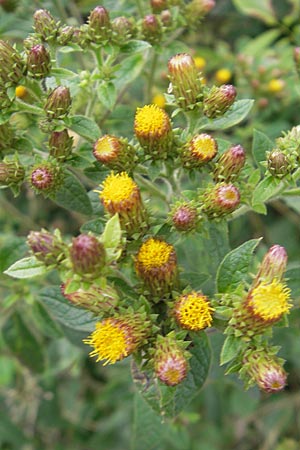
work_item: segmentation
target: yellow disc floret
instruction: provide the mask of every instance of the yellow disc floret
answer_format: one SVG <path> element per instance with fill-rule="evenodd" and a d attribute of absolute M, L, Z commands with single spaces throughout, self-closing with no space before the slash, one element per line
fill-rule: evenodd
<path fill-rule="evenodd" d="M 217 144 L 215 140 L 208 134 L 203 133 L 198 135 L 197 135 L 192 139 L 190 143 L 192 156 L 196 159 L 200 160 L 204 162 L 213 159 L 217 152 Z"/>
<path fill-rule="evenodd" d="M 153 136 L 160 137 L 165 135 L 169 133 L 171 129 L 170 119 L 166 112 L 161 108 L 156 105 L 152 104 L 137 109 L 134 126 L 137 137 L 148 138 L 146 137 L 152 138 Z"/>
<path fill-rule="evenodd" d="M 27 92 L 27 90 L 25 86 L 19 85 L 15 88 L 15 94 L 17 98 L 22 98 L 26 96 Z"/>
<path fill-rule="evenodd" d="M 102 187 L 104 188 L 100 192 L 100 198 L 104 206 L 110 213 L 121 212 L 125 208 L 129 208 L 129 207 L 139 195 L 139 189 L 137 185 L 132 178 L 128 176 L 127 172 L 123 172 L 118 174 L 111 173 L 104 181 Z"/>
<path fill-rule="evenodd" d="M 86 339 L 83 342 L 95 348 L 90 354 L 90 356 L 97 356 L 97 362 L 100 361 L 105 360 L 104 365 L 109 364 L 114 364 L 115 362 L 124 358 L 128 355 L 128 348 L 126 340 L 125 329 L 122 328 L 116 319 L 107 319 L 102 322 L 98 322 L 96 325 L 96 330 Z"/>
<path fill-rule="evenodd" d="M 173 246 L 163 241 L 154 238 L 150 238 L 142 245 L 138 254 L 137 259 L 139 265 L 143 267 L 145 271 L 155 268 L 163 267 L 169 261 L 170 257 L 174 251 Z"/>
<path fill-rule="evenodd" d="M 201 293 L 193 292 L 189 294 L 181 296 L 177 301 L 174 308 L 175 314 L 176 319 L 180 326 L 189 330 L 198 331 L 206 328 L 211 326 L 212 320 L 212 313 L 214 310 L 211 306 L 209 302 L 207 297 Z"/>
<path fill-rule="evenodd" d="M 250 292 L 247 301 L 247 305 L 256 317 L 266 322 L 273 322 L 279 320 L 284 313 L 288 313 L 291 307 L 290 298 L 290 289 L 283 283 L 275 279 L 270 283 L 262 282 Z"/>

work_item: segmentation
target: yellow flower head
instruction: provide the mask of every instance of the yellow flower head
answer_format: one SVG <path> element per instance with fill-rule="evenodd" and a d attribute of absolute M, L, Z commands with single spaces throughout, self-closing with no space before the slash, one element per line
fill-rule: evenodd
<path fill-rule="evenodd" d="M 247 297 L 246 304 L 250 312 L 261 321 L 271 323 L 278 321 L 284 313 L 288 313 L 292 305 L 289 301 L 290 299 L 290 289 L 283 283 L 275 279 L 270 283 L 262 282 L 252 289 Z"/>
<path fill-rule="evenodd" d="M 120 213 L 133 209 L 136 204 L 140 202 L 140 193 L 139 189 L 137 185 L 131 177 L 129 177 L 127 173 L 123 172 L 118 174 L 111 173 L 104 181 L 102 186 L 102 190 L 99 196 L 104 206 L 111 214 Z"/>
<path fill-rule="evenodd" d="M 206 65 L 206 61 L 203 57 L 199 56 L 197 56 L 193 58 L 194 60 L 195 65 L 198 70 L 202 70 Z"/>
<path fill-rule="evenodd" d="M 232 77 L 232 73 L 229 69 L 225 68 L 221 68 L 223 69 L 219 69 L 215 74 L 215 77 L 216 81 L 220 84 L 224 84 L 228 83 L 231 79 Z"/>
<path fill-rule="evenodd" d="M 19 85 L 15 88 L 15 94 L 17 98 L 22 98 L 26 96 L 27 92 L 27 90 L 25 86 Z"/>
<path fill-rule="evenodd" d="M 170 286 L 175 280 L 177 273 L 177 262 L 175 250 L 173 246 L 161 240 L 153 238 L 150 238 L 142 244 L 136 257 L 135 265 L 137 273 L 150 288 L 155 291 L 157 287 L 160 288 Z"/>
<path fill-rule="evenodd" d="M 210 135 L 203 133 L 195 136 L 190 142 L 190 149 L 191 155 L 193 159 L 202 163 L 208 162 L 214 158 L 217 153 L 218 148 L 217 143 Z"/>
<path fill-rule="evenodd" d="M 206 328 L 211 326 L 212 320 L 212 313 L 214 310 L 209 303 L 208 298 L 201 293 L 193 292 L 187 295 L 182 295 L 177 301 L 174 308 L 175 316 L 177 321 L 181 327 L 189 330 L 198 331 Z"/>
<path fill-rule="evenodd" d="M 283 89 L 285 85 L 285 82 L 281 79 L 271 79 L 268 84 L 268 91 L 275 94 L 281 92 Z"/>
<path fill-rule="evenodd" d="M 116 137 L 109 135 L 105 135 L 98 139 L 95 144 L 93 152 L 95 157 L 100 161 L 104 163 L 108 163 L 116 159 L 122 147 L 121 142 Z"/>
<path fill-rule="evenodd" d="M 166 102 L 165 98 L 163 94 L 155 94 L 152 99 L 152 103 L 156 105 L 161 108 L 164 108 L 166 104 Z"/>
<path fill-rule="evenodd" d="M 110 318 L 97 323 L 95 331 L 86 339 L 83 342 L 93 347 L 94 349 L 90 354 L 90 356 L 97 356 L 97 362 L 100 361 L 105 360 L 104 365 L 109 364 L 114 364 L 115 362 L 123 359 L 131 353 L 135 348 L 134 342 L 132 339 L 130 328 L 126 329 L 120 320 Z"/>

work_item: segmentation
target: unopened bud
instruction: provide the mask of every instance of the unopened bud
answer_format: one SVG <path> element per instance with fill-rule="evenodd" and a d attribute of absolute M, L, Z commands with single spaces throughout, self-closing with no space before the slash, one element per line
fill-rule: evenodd
<path fill-rule="evenodd" d="M 60 28 L 58 34 L 57 41 L 59 45 L 63 46 L 67 45 L 72 42 L 73 37 L 74 33 L 74 27 L 70 26 L 67 26 Z"/>
<path fill-rule="evenodd" d="M 97 140 L 94 146 L 93 153 L 96 159 L 103 164 L 110 168 L 114 170 L 121 171 L 131 171 L 135 164 L 135 150 L 133 146 L 129 145 L 125 139 L 121 139 L 111 135 L 105 135 Z"/>
<path fill-rule="evenodd" d="M 92 10 L 88 19 L 88 34 L 91 41 L 97 43 L 105 43 L 110 38 L 111 34 L 111 25 L 109 15 L 107 10 L 102 6 L 97 6 L 93 11 Z"/>
<path fill-rule="evenodd" d="M 155 374 L 161 382 L 169 386 L 175 386 L 181 383 L 186 378 L 188 367 L 187 357 L 188 353 L 184 350 L 174 338 L 160 336 L 157 341 L 155 352 L 153 357 Z"/>
<path fill-rule="evenodd" d="M 167 9 L 168 5 L 168 0 L 151 0 L 150 2 L 153 13 L 159 13 L 164 10 Z"/>
<path fill-rule="evenodd" d="M 188 232 L 196 230 L 198 219 L 197 208 L 193 204 L 187 203 L 180 203 L 182 204 L 175 205 L 172 209 L 169 216 L 172 224 L 177 231 L 184 232 Z"/>
<path fill-rule="evenodd" d="M 239 206 L 240 202 L 240 194 L 238 188 L 232 184 L 220 183 L 214 186 L 213 188 L 209 188 L 203 193 L 202 198 L 203 203 L 202 210 L 209 218 L 217 218 L 222 217 L 232 212 Z"/>
<path fill-rule="evenodd" d="M 279 358 L 265 354 L 261 352 L 253 352 L 248 355 L 244 360 L 244 367 L 247 371 L 247 374 L 250 380 L 248 381 L 251 383 L 255 382 L 260 389 L 268 393 L 275 393 L 284 389 L 287 379 L 287 375 L 285 371 L 282 366 L 282 362 Z"/>
<path fill-rule="evenodd" d="M 56 22 L 50 13 L 50 12 L 44 9 L 40 9 L 35 12 L 33 17 L 34 19 L 34 29 L 36 33 L 40 36 L 42 40 L 47 41 L 52 39 L 56 37 L 57 33 L 57 24 Z"/>
<path fill-rule="evenodd" d="M 61 183 L 62 177 L 61 169 L 56 165 L 46 162 L 35 165 L 31 171 L 30 176 L 30 181 L 31 185 L 37 193 L 42 193 L 46 196 L 55 193 L 59 187 Z"/>
<path fill-rule="evenodd" d="M 170 11 L 168 9 L 161 12 L 160 17 L 162 24 L 166 27 L 170 27 L 172 24 L 172 15 Z"/>
<path fill-rule="evenodd" d="M 269 153 L 267 161 L 268 169 L 271 174 L 275 177 L 280 178 L 282 178 L 290 173 L 291 173 L 291 167 L 288 158 L 285 154 L 280 151 L 276 150 L 274 150 Z"/>
<path fill-rule="evenodd" d="M 162 33 L 162 28 L 157 16 L 151 14 L 146 16 L 145 16 L 142 22 L 142 31 L 144 40 L 148 41 L 149 43 L 153 45 L 157 44 L 161 41 Z"/>
<path fill-rule="evenodd" d="M 185 16 L 191 25 L 195 25 L 201 21 L 205 15 L 206 15 L 213 9 L 215 5 L 215 1 L 213 0 L 192 0 L 186 7 L 185 12 Z"/>
<path fill-rule="evenodd" d="M 60 131 L 55 131 L 51 133 L 49 141 L 49 145 L 50 155 L 56 159 L 61 161 L 65 161 L 70 155 L 72 151 L 73 142 L 73 138 L 69 136 L 67 129 Z"/>
<path fill-rule="evenodd" d="M 4 41 L 0 39 L 0 81 L 5 87 L 9 87 L 14 84 L 18 84 L 21 79 L 23 78 L 23 74 L 25 69 L 23 61 L 20 55 L 11 45 Z"/>
<path fill-rule="evenodd" d="M 105 266 L 106 256 L 105 250 L 103 245 L 95 236 L 88 234 L 81 234 L 73 239 L 70 249 L 70 257 L 72 265 L 74 272 L 78 274 L 95 278 L 99 277 L 104 266 Z"/>
<path fill-rule="evenodd" d="M 122 16 L 114 19 L 112 23 L 113 34 L 113 38 L 115 42 L 121 45 L 125 44 L 134 36 L 135 32 L 134 26 L 133 22 L 128 19 L 129 18 L 123 17 Z"/>
<path fill-rule="evenodd" d="M 71 104 L 71 98 L 69 88 L 64 86 L 59 86 L 53 90 L 48 97 L 44 109 L 47 115 L 51 119 L 55 119 L 62 118 L 68 114 Z"/>
<path fill-rule="evenodd" d="M 39 44 L 31 48 L 28 54 L 27 61 L 27 68 L 29 73 L 32 77 L 37 79 L 44 78 L 50 73 L 51 65 L 51 60 L 49 51 L 44 46 Z"/>
<path fill-rule="evenodd" d="M 18 161 L 3 161 L 1 162 L 0 163 L 0 186 L 15 186 L 19 184 L 23 181 L 25 176 L 25 172 L 24 167 L 20 165 Z"/>
<path fill-rule="evenodd" d="M 258 273 L 255 278 L 253 285 L 256 286 L 260 281 L 267 282 L 271 283 L 274 279 L 281 280 L 286 269 L 288 256 L 285 248 L 279 245 L 273 245 L 269 250 L 264 257 L 259 269 Z"/>
<path fill-rule="evenodd" d="M 223 85 L 219 87 L 214 86 L 210 91 L 205 99 L 203 104 L 204 110 L 204 114 L 209 118 L 215 118 L 223 115 L 230 107 L 234 103 L 236 96 L 236 90 L 233 85 Z"/>
<path fill-rule="evenodd" d="M 9 13 L 15 11 L 16 8 L 19 2 L 18 0 L 0 0 L 0 4 L 4 11 L 9 12 Z"/>
<path fill-rule="evenodd" d="M 31 231 L 27 238 L 27 243 L 35 257 L 46 265 L 58 265 L 65 257 L 65 247 L 61 239 L 60 234 L 57 229 L 53 234 L 44 229 L 39 232 L 35 231 Z"/>
<path fill-rule="evenodd" d="M 216 156 L 218 149 L 218 145 L 215 139 L 211 136 L 205 133 L 201 133 L 194 136 L 183 148 L 181 157 L 183 164 L 186 168 L 198 168 L 212 160 Z"/>
<path fill-rule="evenodd" d="M 214 181 L 225 181 L 227 182 L 232 181 L 239 175 L 245 164 L 246 158 L 246 154 L 244 148 L 240 145 L 236 145 L 231 147 L 225 152 L 221 155 L 216 164 L 214 172 Z"/>

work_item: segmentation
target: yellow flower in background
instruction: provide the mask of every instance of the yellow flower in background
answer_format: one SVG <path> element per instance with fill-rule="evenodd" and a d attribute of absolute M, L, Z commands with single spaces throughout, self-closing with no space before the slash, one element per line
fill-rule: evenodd
<path fill-rule="evenodd" d="M 19 85 L 15 88 L 15 94 L 17 98 L 21 98 L 25 97 L 28 91 L 27 90 L 25 86 Z"/>
<path fill-rule="evenodd" d="M 205 58 L 204 58 L 200 56 L 197 56 L 193 58 L 197 69 L 200 70 L 201 70 L 206 66 L 206 62 Z"/>
<path fill-rule="evenodd" d="M 219 69 L 215 74 L 215 78 L 217 82 L 221 84 L 225 84 L 229 82 L 230 81 L 232 77 L 232 73 L 229 69 L 225 68 L 221 68 L 223 69 Z"/>
<path fill-rule="evenodd" d="M 155 94 L 152 99 L 152 103 L 156 105 L 161 108 L 164 108 L 166 104 L 166 102 L 165 98 L 163 94 Z"/>
<path fill-rule="evenodd" d="M 285 85 L 285 82 L 281 79 L 271 79 L 268 84 L 268 91 L 272 93 L 278 93 L 282 91 Z"/>

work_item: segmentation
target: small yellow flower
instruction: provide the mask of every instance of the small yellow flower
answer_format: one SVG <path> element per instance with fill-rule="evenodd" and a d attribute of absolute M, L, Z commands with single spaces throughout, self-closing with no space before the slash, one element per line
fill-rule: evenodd
<path fill-rule="evenodd" d="M 212 313 L 214 310 L 211 306 L 209 302 L 207 297 L 201 293 L 193 292 L 187 295 L 182 295 L 176 302 L 174 309 L 176 319 L 180 326 L 183 328 L 195 331 L 201 330 L 211 326 L 212 320 Z"/>
<path fill-rule="evenodd" d="M 201 133 L 196 135 L 184 146 L 182 156 L 183 161 L 184 165 L 188 168 L 197 168 L 210 161 L 216 156 L 218 149 L 217 143 L 213 137 L 205 133 Z"/>
<path fill-rule="evenodd" d="M 110 162 L 116 159 L 119 153 L 122 146 L 117 137 L 109 135 L 104 135 L 96 141 L 93 152 L 95 157 L 100 161 L 104 163 Z"/>
<path fill-rule="evenodd" d="M 281 79 L 271 79 L 268 84 L 268 91 L 272 93 L 278 93 L 282 91 L 285 85 L 285 82 Z"/>
<path fill-rule="evenodd" d="M 200 56 L 197 56 L 193 58 L 197 69 L 200 70 L 201 70 L 206 66 L 206 62 L 205 58 L 204 58 Z"/>
<path fill-rule="evenodd" d="M 223 69 L 219 69 L 215 74 L 215 77 L 216 81 L 220 84 L 225 84 L 229 82 L 232 77 L 232 73 L 229 69 L 225 68 L 221 68 Z"/>
<path fill-rule="evenodd" d="M 166 104 L 166 102 L 165 98 L 163 94 L 157 94 L 153 96 L 152 103 L 156 105 L 161 108 L 164 108 Z"/>
<path fill-rule="evenodd" d="M 27 90 L 25 86 L 19 85 L 15 88 L 15 94 L 17 98 L 24 98 L 26 96 L 27 92 Z"/>
<path fill-rule="evenodd" d="M 270 283 L 262 282 L 253 289 L 248 296 L 246 304 L 251 313 L 261 321 L 271 323 L 279 320 L 284 313 L 288 313 L 292 305 L 289 301 L 290 299 L 290 289 L 283 283 L 275 279 Z"/>

